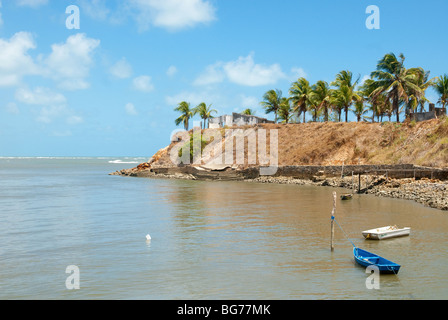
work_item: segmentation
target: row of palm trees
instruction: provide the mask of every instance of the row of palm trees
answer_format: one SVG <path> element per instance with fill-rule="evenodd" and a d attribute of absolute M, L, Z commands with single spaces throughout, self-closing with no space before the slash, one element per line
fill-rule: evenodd
<path fill-rule="evenodd" d="M 312 121 L 318 121 L 318 117 L 324 121 L 330 121 L 330 115 L 337 121 L 341 121 L 342 112 L 345 112 L 345 121 L 348 122 L 349 111 L 354 113 L 358 121 L 362 120 L 363 116 L 372 120 L 382 121 L 383 116 L 389 116 L 389 121 L 394 113 L 396 117 L 396 121 L 399 122 L 399 115 L 404 109 L 407 116 L 411 111 L 424 110 L 425 103 L 429 102 L 425 95 L 428 88 L 432 87 L 441 98 L 437 101 L 445 108 L 448 103 L 448 75 L 444 75 L 430 79 L 430 72 L 419 67 L 407 69 L 404 65 L 405 57 L 401 53 L 398 58 L 394 53 L 388 53 L 378 62 L 376 70 L 372 72 L 370 78 L 360 85 L 360 78 L 355 79 L 352 72 L 345 70 L 338 73 L 334 81 L 329 84 L 321 80 L 312 85 L 304 78 L 300 78 L 291 85 L 289 92 L 290 97 L 282 97 L 282 90 L 269 90 L 263 97 L 261 104 L 267 114 L 274 113 L 275 123 L 279 120 L 284 123 L 294 121 L 298 122 L 302 114 L 305 123 L 307 111 L 312 115 Z M 370 118 L 364 115 L 370 111 L 372 115 Z"/>
<path fill-rule="evenodd" d="M 439 96 L 437 103 L 441 104 L 444 108 L 448 105 L 448 75 L 444 75 L 430 79 L 430 72 L 419 67 L 407 69 L 404 65 L 405 58 L 402 53 L 398 57 L 392 53 L 388 53 L 378 62 L 376 70 L 371 73 L 370 78 L 360 84 L 360 77 L 355 79 L 352 72 L 344 70 L 337 74 L 334 81 L 330 83 L 320 80 L 312 85 L 303 77 L 292 83 L 289 92 L 290 97 L 283 97 L 281 90 L 270 90 L 265 93 L 261 105 L 267 114 L 274 113 L 276 124 L 279 120 L 283 123 L 300 122 L 301 116 L 306 123 L 306 113 L 310 113 L 314 122 L 319 120 L 328 121 L 341 121 L 342 113 L 345 113 L 345 122 L 348 122 L 349 111 L 355 114 L 357 121 L 364 119 L 381 122 L 384 116 L 388 116 L 389 122 L 394 114 L 398 123 L 400 114 L 404 109 L 406 115 L 415 111 L 423 111 L 425 104 L 429 102 L 425 95 L 428 88 L 432 87 Z M 192 108 L 189 102 L 183 101 L 174 110 L 182 114 L 175 120 L 176 126 L 183 124 L 186 131 L 189 127 L 189 120 L 197 114 L 203 121 L 203 128 L 209 127 L 209 120 L 217 110 L 203 102 Z M 246 109 L 241 113 L 249 115 L 255 115 L 253 109 Z M 365 116 L 368 112 L 372 116 Z"/>

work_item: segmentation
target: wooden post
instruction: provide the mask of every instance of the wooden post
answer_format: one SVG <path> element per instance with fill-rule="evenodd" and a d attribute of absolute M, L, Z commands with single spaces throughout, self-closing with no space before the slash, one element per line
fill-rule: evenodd
<path fill-rule="evenodd" d="M 355 192 L 354 177 L 354 173 L 352 170 L 352 191 L 353 195 Z"/>
<path fill-rule="evenodd" d="M 361 175 L 359 172 L 359 179 L 358 177 L 359 182 L 358 187 L 358 194 L 362 193 L 361 192 Z"/>
<path fill-rule="evenodd" d="M 335 217 L 336 205 L 337 193 L 335 192 L 333 192 L 333 206 L 331 220 L 331 251 L 334 251 L 334 221 Z"/>

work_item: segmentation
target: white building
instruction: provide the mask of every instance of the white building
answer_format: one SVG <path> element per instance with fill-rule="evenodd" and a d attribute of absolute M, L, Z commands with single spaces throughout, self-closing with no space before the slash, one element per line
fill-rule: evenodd
<path fill-rule="evenodd" d="M 274 121 L 267 120 L 267 119 L 251 115 L 245 115 L 236 113 L 232 113 L 232 115 L 225 115 L 209 119 L 209 128 L 222 128 L 226 126 L 230 127 L 235 126 L 253 125 L 263 123 L 274 123 Z"/>

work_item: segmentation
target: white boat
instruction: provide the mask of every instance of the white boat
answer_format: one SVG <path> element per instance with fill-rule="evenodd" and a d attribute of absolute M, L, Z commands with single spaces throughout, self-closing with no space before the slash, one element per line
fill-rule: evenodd
<path fill-rule="evenodd" d="M 367 239 L 379 240 L 396 237 L 409 236 L 411 228 L 410 227 L 400 228 L 396 227 L 398 226 L 387 226 L 385 227 L 377 228 L 364 231 L 362 233 L 366 240 Z"/>

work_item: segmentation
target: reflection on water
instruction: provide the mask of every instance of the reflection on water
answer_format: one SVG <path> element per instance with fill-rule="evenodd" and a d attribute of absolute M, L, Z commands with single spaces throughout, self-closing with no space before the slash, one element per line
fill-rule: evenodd
<path fill-rule="evenodd" d="M 340 229 L 336 229 L 335 252 L 330 252 L 330 221 L 333 191 L 345 191 L 331 188 L 287 185 L 271 185 L 241 182 L 219 182 L 137 179 L 107 176 L 115 167 L 104 168 L 104 162 L 83 165 L 78 162 L 54 166 L 54 160 L 46 160 L 35 169 L 24 166 L 0 170 L 0 242 L 0 299 L 54 299 L 269 299 L 448 299 L 448 279 L 444 276 L 448 260 L 447 245 L 448 215 L 444 212 L 423 207 L 408 201 L 378 198 L 367 195 L 355 195 L 351 201 L 337 201 L 336 218 L 351 241 L 361 248 L 374 252 L 402 265 L 399 275 L 381 276 L 381 290 L 368 290 L 365 284 L 368 274 L 354 262 L 351 243 Z M 388 225 L 408 226 L 412 228 L 410 237 L 378 241 L 365 241 L 360 231 Z M 81 273 L 81 290 L 71 292 L 65 288 L 67 265 L 78 265 Z M 150 242 L 144 237 L 151 234 Z"/>

